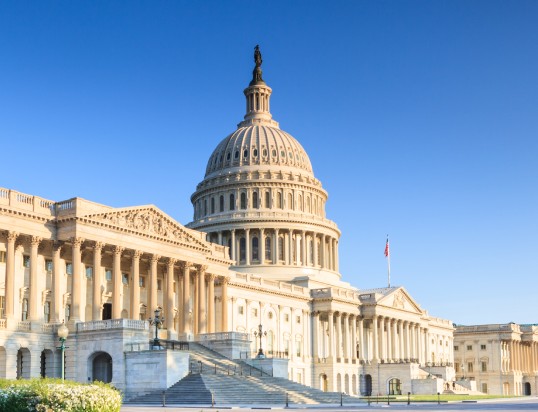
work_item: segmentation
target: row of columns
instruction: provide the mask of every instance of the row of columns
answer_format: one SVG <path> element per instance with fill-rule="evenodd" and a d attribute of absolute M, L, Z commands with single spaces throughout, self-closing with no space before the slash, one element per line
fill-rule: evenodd
<path fill-rule="evenodd" d="M 250 265 L 254 263 L 269 263 L 275 265 L 282 264 L 290 266 L 312 266 L 335 271 L 339 271 L 338 240 L 330 236 L 310 231 L 289 229 L 255 229 L 245 228 L 247 229 L 214 232 L 207 235 L 209 240 L 222 245 L 230 245 L 230 258 L 238 264 Z M 252 247 L 252 237 L 258 237 L 258 259 L 254 262 Z M 266 260 L 266 246 L 265 241 L 266 237 L 270 237 L 271 243 L 270 259 Z M 240 238 L 245 238 L 245 261 L 241 260 Z M 310 241 L 314 242 L 310 250 Z M 281 245 L 279 239 L 283 240 Z"/>
<path fill-rule="evenodd" d="M 215 275 L 205 273 L 206 266 L 196 266 L 188 262 L 181 262 L 183 285 L 183 296 L 177 300 L 183 302 L 183 314 L 179 331 L 191 334 L 191 323 L 196 333 L 215 333 Z M 85 311 L 82 306 L 83 286 L 81 247 L 86 240 L 79 238 L 70 238 L 73 268 L 71 290 L 66 292 L 71 294 L 71 310 L 70 315 L 72 321 L 85 321 Z M 42 320 L 42 308 L 39 297 L 37 264 L 39 246 L 43 239 L 36 236 L 30 236 L 29 316 L 27 320 L 36 321 Z M 7 236 L 5 296 L 5 317 L 13 320 L 15 312 L 15 250 L 16 242 L 20 234 L 10 231 Z M 113 254 L 112 287 L 112 319 L 122 318 L 123 304 L 123 283 L 121 265 L 121 260 L 126 257 L 125 248 L 111 244 Z M 61 250 L 65 245 L 56 241 L 52 246 L 52 264 L 53 268 L 52 279 L 53 322 L 62 321 L 62 279 L 64 274 L 61 262 Z M 102 320 L 102 267 L 101 262 L 105 244 L 101 242 L 91 242 L 93 251 L 92 320 Z M 167 266 L 165 288 L 163 299 L 166 326 L 169 331 L 175 331 L 174 316 L 174 284 L 177 259 L 168 257 L 163 259 Z M 131 272 L 132 280 L 129 284 L 130 294 L 130 314 L 132 319 L 138 319 L 140 306 L 140 260 L 144 252 L 136 250 L 127 253 L 131 260 Z M 150 277 L 147 308 L 151 311 L 158 307 L 157 287 L 158 269 L 161 256 L 150 253 Z M 221 276 L 220 281 L 222 288 L 222 330 L 227 330 L 227 278 Z M 194 297 L 190 292 L 191 276 L 196 285 Z M 194 323 L 189 318 L 189 313 L 193 313 Z M 197 303 L 193 306 L 193 300 Z"/>
<path fill-rule="evenodd" d="M 509 356 L 502 365 L 502 372 L 519 371 L 523 373 L 534 373 L 538 368 L 538 342 L 523 342 L 519 340 L 510 340 L 508 341 L 502 341 L 501 346 L 504 351 L 509 354 Z"/>

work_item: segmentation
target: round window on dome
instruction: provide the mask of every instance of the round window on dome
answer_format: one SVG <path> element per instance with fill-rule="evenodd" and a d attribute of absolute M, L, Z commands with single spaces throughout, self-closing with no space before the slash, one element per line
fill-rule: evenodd
<path fill-rule="evenodd" d="M 237 151 L 239 150 L 235 151 L 234 155 L 234 159 L 238 159 L 239 157 L 239 151 Z"/>
<path fill-rule="evenodd" d="M 275 157 L 276 157 L 277 153 L 277 152 L 274 148 L 272 151 L 272 156 Z"/>
<path fill-rule="evenodd" d="M 243 155 L 246 159 L 248 156 L 248 150 L 245 149 Z"/>
<path fill-rule="evenodd" d="M 262 153 L 263 157 L 267 157 L 268 154 L 267 149 L 263 149 Z"/>
<path fill-rule="evenodd" d="M 254 157 L 258 157 L 258 150 L 256 149 L 253 150 L 253 155 Z"/>
<path fill-rule="evenodd" d="M 228 152 L 226 158 L 228 161 L 231 159 L 231 154 L 232 153 Z"/>
<path fill-rule="evenodd" d="M 293 157 L 292 152 L 288 152 L 289 157 L 292 161 L 293 159 Z"/>
<path fill-rule="evenodd" d="M 286 155 L 284 151 L 282 150 L 280 154 L 281 154 L 281 157 L 286 157 Z"/>

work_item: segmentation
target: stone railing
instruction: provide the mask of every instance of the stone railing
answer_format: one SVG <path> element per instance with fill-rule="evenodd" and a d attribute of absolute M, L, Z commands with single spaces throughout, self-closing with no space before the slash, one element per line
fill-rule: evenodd
<path fill-rule="evenodd" d="M 0 205 L 7 205 L 15 209 L 24 210 L 46 215 L 51 216 L 53 215 L 53 210 L 54 202 L 52 201 L 35 196 L 29 195 L 5 188 L 0 188 Z"/>
<path fill-rule="evenodd" d="M 49 333 L 56 333 L 61 323 L 44 323 L 42 326 L 42 332 Z"/>
<path fill-rule="evenodd" d="M 194 340 L 197 342 L 203 342 L 216 341 L 229 340 L 250 341 L 250 337 L 248 333 L 234 332 L 222 332 L 218 333 L 212 333 L 196 335 Z"/>
<path fill-rule="evenodd" d="M 468 332 L 486 332 L 505 331 L 509 332 L 510 331 L 519 332 L 520 330 L 519 325 L 512 323 L 507 324 L 490 324 L 484 325 L 464 326 L 456 325 L 455 333 Z"/>
<path fill-rule="evenodd" d="M 31 331 L 31 322 L 29 321 L 20 321 L 19 323 L 18 321 L 17 330 L 20 331 L 27 332 Z"/>
<path fill-rule="evenodd" d="M 112 319 L 110 320 L 95 321 L 85 322 L 80 322 L 76 324 L 76 332 L 94 331 L 113 329 L 122 329 L 149 330 L 149 322 L 141 320 L 123 319 Z"/>
<path fill-rule="evenodd" d="M 311 296 L 314 298 L 342 297 L 351 300 L 358 300 L 359 298 L 358 294 L 354 291 L 349 289 L 335 288 L 321 288 L 319 289 L 315 289 L 311 290 Z M 361 298 L 362 300 L 362 295 Z"/>
<path fill-rule="evenodd" d="M 6 319 L 0 319 L 0 329 L 6 329 L 7 325 L 7 323 Z"/>
<path fill-rule="evenodd" d="M 259 285 L 270 290 L 275 291 L 279 291 L 290 292 L 298 294 L 302 296 L 308 296 L 308 291 L 304 287 L 291 284 L 287 282 L 264 279 L 258 275 L 240 273 L 236 273 L 234 278 L 240 281 L 249 284 Z"/>

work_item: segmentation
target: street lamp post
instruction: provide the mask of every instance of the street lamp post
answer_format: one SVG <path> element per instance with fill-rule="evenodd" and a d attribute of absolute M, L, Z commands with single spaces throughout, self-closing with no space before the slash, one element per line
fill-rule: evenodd
<path fill-rule="evenodd" d="M 262 324 L 259 324 L 258 329 L 258 331 L 254 331 L 254 333 L 255 337 L 259 337 L 260 342 L 259 345 L 259 350 L 257 355 L 256 358 L 265 358 L 262 347 L 262 337 L 267 335 L 267 332 L 263 330 Z"/>
<path fill-rule="evenodd" d="M 60 349 L 61 353 L 61 379 L 63 383 L 65 376 L 65 349 L 67 348 L 65 345 L 66 340 L 69 333 L 69 331 L 64 322 L 62 325 L 58 328 L 57 332 L 61 345 L 56 349 Z"/>
<path fill-rule="evenodd" d="M 155 329 L 155 333 L 153 343 L 153 347 L 160 347 L 158 335 L 158 330 L 164 322 L 164 317 L 162 317 L 159 309 L 154 310 L 154 317 L 149 319 L 149 321 L 150 325 L 154 325 Z"/>

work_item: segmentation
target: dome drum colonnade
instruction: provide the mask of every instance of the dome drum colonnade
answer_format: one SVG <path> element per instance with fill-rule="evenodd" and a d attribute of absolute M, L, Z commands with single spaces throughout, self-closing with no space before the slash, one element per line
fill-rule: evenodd
<path fill-rule="evenodd" d="M 216 331 L 215 285 L 221 285 L 222 302 L 226 302 L 228 278 L 206 273 L 207 266 L 196 264 L 170 257 L 166 257 L 96 241 L 74 238 L 64 241 L 47 240 L 39 236 L 6 231 L 5 273 L 4 322 L 14 321 L 18 328 L 31 329 L 31 325 L 26 327 L 24 322 L 37 323 L 81 322 L 93 320 L 129 318 L 136 319 L 147 317 L 146 309 L 163 308 L 166 329 L 171 336 L 177 337 L 178 332 L 185 335 L 201 333 L 212 333 Z M 223 303 L 221 308 L 222 318 L 218 329 L 227 330 L 227 306 Z M 16 267 L 20 262 L 28 272 L 27 281 L 18 274 L 16 283 Z M 111 303 L 111 312 L 105 315 L 103 308 L 106 303 Z M 164 291 L 161 301 L 157 298 L 160 289 Z M 146 285 L 145 278 L 149 279 L 147 290 L 143 291 Z M 19 286 L 19 295 L 17 300 L 16 286 Z M 91 299 L 91 304 L 86 302 L 87 298 Z"/>

